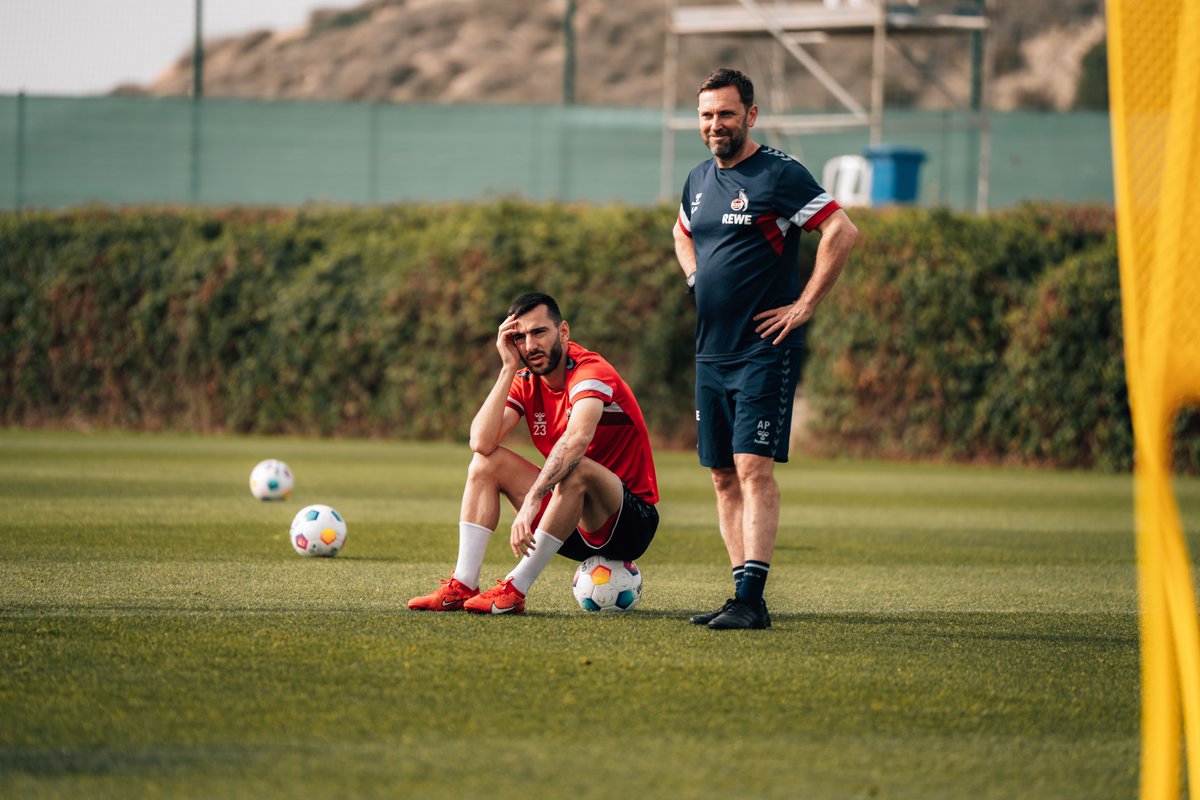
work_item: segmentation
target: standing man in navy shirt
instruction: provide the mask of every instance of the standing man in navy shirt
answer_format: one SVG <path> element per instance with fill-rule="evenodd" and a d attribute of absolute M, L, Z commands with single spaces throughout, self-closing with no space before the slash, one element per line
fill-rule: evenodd
<path fill-rule="evenodd" d="M 721 533 L 728 551 L 736 592 L 719 610 L 690 618 L 713 629 L 768 629 L 770 621 L 763 594 L 778 530 L 780 496 L 773 463 L 787 462 L 793 401 L 802 368 L 805 324 L 839 277 L 856 238 L 858 230 L 835 201 L 796 160 L 749 138 L 758 114 L 751 80 L 739 71 L 723 67 L 706 78 L 697 93 L 700 135 L 714 157 L 693 169 L 685 182 L 678 218 L 673 231 L 676 255 L 697 305 L 696 354 L 696 404 L 700 464 L 711 469 Z M 816 230 L 821 236 L 810 278 L 802 287 L 798 255 L 800 234 Z"/>

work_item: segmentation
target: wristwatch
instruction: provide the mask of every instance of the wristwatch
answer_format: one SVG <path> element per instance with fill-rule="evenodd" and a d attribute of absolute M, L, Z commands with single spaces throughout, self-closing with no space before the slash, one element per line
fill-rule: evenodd
<path fill-rule="evenodd" d="M 686 278 L 687 293 L 690 294 L 694 293 L 695 289 L 696 271 L 694 271 L 687 275 Z"/>

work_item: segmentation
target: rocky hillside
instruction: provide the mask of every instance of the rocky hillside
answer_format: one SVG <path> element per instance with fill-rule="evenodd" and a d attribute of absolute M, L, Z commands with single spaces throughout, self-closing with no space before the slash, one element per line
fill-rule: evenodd
<path fill-rule="evenodd" d="M 373 100 L 397 102 L 554 104 L 562 101 L 565 52 L 563 26 L 566 0 L 367 0 L 354 8 L 314 12 L 304 28 L 261 32 L 205 42 L 205 91 L 208 96 L 232 97 Z M 992 92 L 995 108 L 1070 108 L 1083 56 L 1104 37 L 1102 0 L 1066 0 L 1051 4 L 1036 0 L 999 0 L 994 11 L 996 80 Z M 655 107 L 662 103 L 666 0 L 575 0 L 575 100 L 584 105 Z M 833 108 L 836 102 L 768 37 L 685 37 L 681 42 L 678 98 L 690 98 L 699 80 L 715 66 L 730 64 L 747 70 L 766 91 L 759 99 L 765 110 Z M 863 103 L 869 95 L 870 43 L 867 37 L 839 37 L 807 47 Z M 969 50 L 966 36 L 904 37 L 904 47 L 932 63 L 943 82 L 964 96 L 969 73 Z M 935 108 L 948 106 L 948 100 L 895 51 L 888 52 L 887 104 Z M 191 53 L 186 53 L 149 86 L 121 86 L 118 92 L 176 96 L 191 91 Z M 922 0 L 922 8 L 952 8 L 952 0 Z"/>

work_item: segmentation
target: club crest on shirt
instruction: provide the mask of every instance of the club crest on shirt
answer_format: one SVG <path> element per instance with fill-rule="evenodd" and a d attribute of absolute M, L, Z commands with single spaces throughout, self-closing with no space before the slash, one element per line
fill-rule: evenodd
<path fill-rule="evenodd" d="M 722 224 L 743 226 L 752 224 L 752 214 L 742 212 L 748 212 L 749 202 L 750 202 L 745 189 L 738 188 L 738 196 L 731 201 L 730 207 L 734 213 L 728 213 L 722 214 Z"/>

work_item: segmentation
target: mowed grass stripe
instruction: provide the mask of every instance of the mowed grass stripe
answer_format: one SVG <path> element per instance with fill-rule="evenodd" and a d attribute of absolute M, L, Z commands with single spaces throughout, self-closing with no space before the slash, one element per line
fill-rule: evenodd
<path fill-rule="evenodd" d="M 658 791 L 680 797 L 1128 797 L 1136 792 L 1138 701 L 1137 625 L 1130 482 L 1127 476 L 800 460 L 779 469 L 785 514 L 768 594 L 774 630 L 719 635 L 686 624 L 686 615 L 719 603 L 729 589 L 707 475 L 687 452 L 658 454 L 664 526 L 641 564 L 646 578 L 644 600 L 633 614 L 610 617 L 579 612 L 568 590 L 572 564 L 556 560 L 531 593 L 529 615 L 511 619 L 409 613 L 406 597 L 432 588 L 453 564 L 459 496 L 468 453 L 458 445 L 0 431 L 0 495 L 12 510 L 0 570 L 0 796 L 227 797 L 499 795 L 601 797 Z M 350 533 L 344 555 L 333 561 L 306 560 L 292 553 L 285 536 L 293 513 L 310 502 L 331 503 L 347 517 Z M 258 504 L 245 486 L 252 465 L 267 456 L 286 460 L 297 473 L 297 491 L 287 503 Z M 483 579 L 499 578 L 512 563 L 505 541 L 494 542 Z M 1198 519 L 1196 481 L 1179 481 L 1185 519 Z"/>
<path fill-rule="evenodd" d="M 334 566 L 298 564 L 179 561 L 157 563 L 118 561 L 83 563 L 29 562 L 18 568 L 7 562 L 0 564 L 0 605 L 4 614 L 81 613 L 119 609 L 246 611 L 308 611 L 383 612 L 403 609 L 408 598 L 429 588 L 430 576 L 446 572 L 446 564 L 431 562 L 407 565 L 373 562 L 357 563 L 348 558 Z M 871 566 L 798 567 L 788 569 L 786 581 L 797 586 L 771 599 L 774 615 L 853 612 L 892 613 L 930 611 L 988 612 L 1051 611 L 1062 613 L 1129 612 L 1135 601 L 1132 570 L 1127 566 L 1078 567 L 1073 566 Z M 712 604 L 713 590 L 727 580 L 721 571 L 658 564 L 642 567 L 646 584 L 638 609 L 686 616 Z M 530 593 L 530 614 L 578 611 L 570 594 L 571 564 L 555 562 Z M 508 565 L 488 563 L 484 572 L 501 577 Z M 290 589 L 302 585 L 301 594 Z"/>

